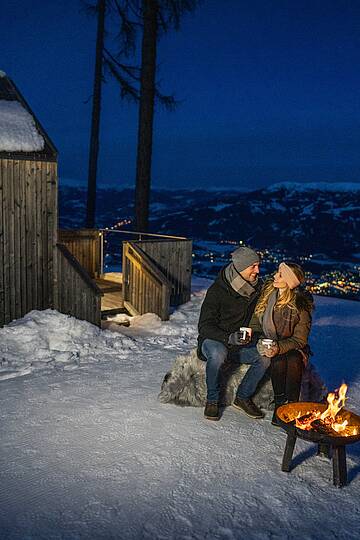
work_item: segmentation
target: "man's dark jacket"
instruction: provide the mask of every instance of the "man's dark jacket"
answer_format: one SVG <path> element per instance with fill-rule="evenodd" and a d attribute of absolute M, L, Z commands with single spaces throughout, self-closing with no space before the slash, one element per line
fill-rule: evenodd
<path fill-rule="evenodd" d="M 241 326 L 248 326 L 261 290 L 262 284 L 260 278 L 258 281 L 254 291 L 250 297 L 244 296 L 235 291 L 225 278 L 224 267 L 215 281 L 208 290 L 201 308 L 200 316 L 198 326 L 199 333 L 198 342 L 198 354 L 199 358 L 204 359 L 201 350 L 202 344 L 205 339 L 212 339 L 220 342 L 230 348 L 228 344 L 229 335 L 234 332 L 239 330 Z"/>

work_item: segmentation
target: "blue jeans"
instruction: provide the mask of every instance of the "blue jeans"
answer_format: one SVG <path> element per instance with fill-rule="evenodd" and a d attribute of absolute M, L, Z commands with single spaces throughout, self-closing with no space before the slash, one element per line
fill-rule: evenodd
<path fill-rule="evenodd" d="M 202 345 L 202 353 L 207 360 L 206 367 L 207 401 L 218 401 L 220 389 L 220 370 L 222 366 L 227 359 L 234 367 L 242 363 L 251 365 L 250 366 L 239 386 L 236 395 L 241 399 L 250 399 L 255 392 L 256 388 L 269 366 L 271 359 L 260 355 L 254 345 L 242 347 L 234 352 L 230 352 L 225 345 L 220 342 L 210 339 L 205 339 Z"/>

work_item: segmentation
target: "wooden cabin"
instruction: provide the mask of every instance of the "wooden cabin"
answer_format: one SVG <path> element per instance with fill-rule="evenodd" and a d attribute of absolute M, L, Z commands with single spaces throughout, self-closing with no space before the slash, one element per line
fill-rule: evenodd
<path fill-rule="evenodd" d="M 4 73 L 0 72 L 0 325 L 4 325 L 34 309 L 40 310 L 54 308 L 100 325 L 101 292 L 66 247 L 57 243 L 58 227 L 58 205 L 57 150 L 16 86 Z"/>
<path fill-rule="evenodd" d="M 163 235 L 138 235 L 134 240 L 123 242 L 122 274 L 107 276 L 103 269 L 105 231 L 90 230 L 70 231 L 58 231 L 58 207 L 57 150 L 15 85 L 4 73 L 0 72 L 0 327 L 34 309 L 40 310 L 52 308 L 100 326 L 102 316 L 107 313 L 117 313 L 125 311 L 131 315 L 155 312 L 164 320 L 169 317 L 170 306 L 185 302 L 190 298 L 192 250 L 191 241 L 185 238 L 167 237 Z"/>
<path fill-rule="evenodd" d="M 24 315 L 32 309 L 45 309 L 54 305 L 54 286 L 56 262 L 55 252 L 57 233 L 57 151 L 24 99 L 14 84 L 5 74 L 0 74 L 0 326 Z"/>

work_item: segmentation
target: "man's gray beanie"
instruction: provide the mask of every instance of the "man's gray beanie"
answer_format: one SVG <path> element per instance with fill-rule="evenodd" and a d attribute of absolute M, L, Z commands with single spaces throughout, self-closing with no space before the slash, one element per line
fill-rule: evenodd
<path fill-rule="evenodd" d="M 231 255 L 233 263 L 237 272 L 241 272 L 246 268 L 252 265 L 260 262 L 259 255 L 255 251 L 250 248 L 246 247 L 240 247 L 234 251 Z"/>

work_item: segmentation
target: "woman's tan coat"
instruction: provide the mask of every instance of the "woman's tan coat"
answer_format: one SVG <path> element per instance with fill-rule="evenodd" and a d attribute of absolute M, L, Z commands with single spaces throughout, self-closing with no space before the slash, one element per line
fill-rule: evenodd
<path fill-rule="evenodd" d="M 300 350 L 308 349 L 308 337 L 310 332 L 312 320 L 311 314 L 313 309 L 313 305 L 312 296 L 307 291 L 297 291 L 295 300 L 296 310 L 286 306 L 279 308 L 275 308 L 273 314 L 273 319 L 278 337 L 279 354 L 283 354 L 293 349 Z M 254 314 L 252 319 L 250 325 L 254 332 L 262 332 L 262 314 L 259 318 Z"/>

